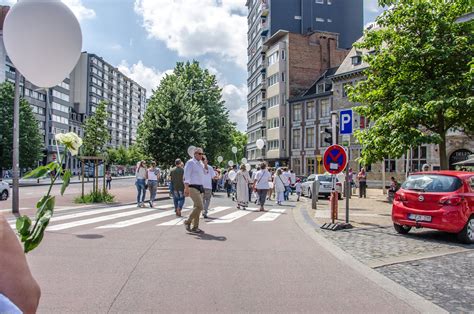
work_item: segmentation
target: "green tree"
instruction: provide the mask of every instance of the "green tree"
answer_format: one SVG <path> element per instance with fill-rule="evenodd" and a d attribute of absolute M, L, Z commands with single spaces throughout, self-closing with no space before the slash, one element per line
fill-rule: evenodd
<path fill-rule="evenodd" d="M 446 134 L 449 129 L 460 130 L 471 136 L 474 134 L 474 107 L 472 93 L 473 73 L 469 65 L 474 55 L 472 29 L 472 21 L 460 24 L 455 22 L 457 18 L 471 10 L 469 0 L 450 0 L 442 1 L 420 0 L 379 0 L 379 5 L 394 6 L 380 15 L 376 21 L 378 28 L 366 32 L 363 40 L 356 47 L 375 52 L 364 57 L 370 66 L 365 72 L 367 79 L 361 82 L 350 91 L 350 101 L 362 103 L 355 110 L 373 123 L 368 129 L 355 133 L 362 146 L 362 161 L 366 163 L 374 162 L 388 156 L 399 157 L 410 148 L 425 143 L 438 143 L 441 169 L 447 169 Z"/>
<path fill-rule="evenodd" d="M 38 125 L 38 121 L 36 120 L 29 104 L 25 99 L 20 99 L 20 115 L 19 160 L 20 168 L 28 168 L 37 166 L 37 162 L 42 159 L 43 155 L 44 144 L 42 138 Z M 14 86 L 8 82 L 0 83 L 0 170 L 12 168 L 13 127 L 13 115 L 14 93 Z M 0 171 L 1 176 L 2 171 Z"/>
<path fill-rule="evenodd" d="M 217 81 L 215 75 L 210 74 L 208 70 L 200 67 L 199 62 L 193 61 L 194 62 L 177 63 L 174 73 L 183 84 L 185 89 L 188 93 L 187 102 L 191 104 L 197 105 L 200 112 L 200 117 L 204 117 L 206 127 L 203 131 L 205 153 L 210 160 L 215 159 L 218 153 L 224 148 L 229 150 L 232 145 L 232 138 L 231 134 L 235 128 L 234 124 L 230 122 L 228 111 L 222 98 L 222 89 L 217 85 Z"/>
<path fill-rule="evenodd" d="M 83 155 L 88 156 L 99 156 L 105 153 L 106 144 L 110 140 L 110 136 L 107 125 L 108 114 L 106 109 L 107 103 L 103 101 L 99 103 L 99 104 L 94 114 L 88 118 L 86 120 L 84 124 Z"/>
<path fill-rule="evenodd" d="M 144 117 L 139 126 L 137 143 L 138 145 L 138 150 L 153 158 L 159 165 L 171 165 L 177 157 L 185 159 L 187 155 L 187 149 L 190 145 L 201 146 L 205 145 L 204 134 L 206 127 L 206 122 L 197 103 L 191 101 L 187 86 L 180 78 L 179 76 L 173 73 L 167 76 L 162 80 L 160 85 L 149 100 Z"/>

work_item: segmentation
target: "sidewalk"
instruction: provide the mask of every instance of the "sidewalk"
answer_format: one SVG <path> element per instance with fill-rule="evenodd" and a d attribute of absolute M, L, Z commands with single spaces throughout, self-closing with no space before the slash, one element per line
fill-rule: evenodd
<path fill-rule="evenodd" d="M 46 186 L 50 184 L 50 180 L 49 178 L 35 179 L 26 179 L 20 178 L 19 186 L 21 187 L 30 186 Z M 82 178 L 78 178 L 77 176 L 73 176 L 71 179 L 70 184 L 77 184 L 82 182 Z M 113 177 L 113 180 L 119 180 L 135 178 L 135 176 L 123 176 L 119 177 Z M 13 179 L 9 178 L 7 179 L 3 179 L 3 181 L 8 183 L 12 186 L 12 180 Z M 56 180 L 55 185 L 60 185 L 62 184 L 62 180 L 60 178 Z M 89 182 L 87 178 L 83 178 L 85 183 L 92 182 L 94 178 L 89 178 Z M 102 183 L 103 178 L 99 178 L 99 183 Z"/>

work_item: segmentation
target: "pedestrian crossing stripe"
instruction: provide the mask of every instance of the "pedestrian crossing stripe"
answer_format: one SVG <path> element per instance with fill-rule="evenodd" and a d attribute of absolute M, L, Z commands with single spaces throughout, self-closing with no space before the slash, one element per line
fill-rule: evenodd
<path fill-rule="evenodd" d="M 97 224 L 103 222 L 137 215 L 141 216 L 95 227 L 97 229 L 112 229 L 123 228 L 154 220 L 165 218 L 175 215 L 174 210 L 169 210 L 157 212 L 152 208 L 143 208 L 116 213 L 116 211 L 131 209 L 137 205 L 127 205 L 125 206 L 103 208 L 53 217 L 50 222 L 60 222 L 80 218 L 79 220 L 57 224 L 53 224 L 47 227 L 47 231 L 58 231 L 86 225 Z M 226 224 L 231 223 L 252 213 L 258 213 L 260 209 L 251 207 L 244 210 L 235 210 L 235 208 L 227 206 L 220 206 L 209 209 L 208 214 L 214 216 L 212 221 L 203 221 L 209 225 L 218 224 Z M 285 212 L 285 208 L 274 208 L 253 219 L 254 222 L 268 222 L 276 220 L 279 216 Z M 183 225 L 185 218 L 178 217 L 167 221 L 159 223 L 155 226 L 168 226 Z M 165 204 L 154 208 L 164 209 L 173 207 L 173 204 Z M 221 217 L 215 217 L 214 215 L 228 210 L 233 211 Z M 193 208 L 188 206 L 183 209 L 183 212 L 190 212 Z M 102 215 L 97 217 L 87 218 L 93 215 Z M 10 225 L 15 230 L 15 224 Z"/>
<path fill-rule="evenodd" d="M 129 220 L 122 221 L 112 224 L 97 227 L 96 229 L 105 229 L 118 228 L 122 228 L 154 220 L 170 216 L 175 215 L 175 211 L 169 211 L 165 212 L 162 212 L 146 216 L 136 218 Z M 183 212 L 189 211 L 191 209 L 184 209 Z"/>

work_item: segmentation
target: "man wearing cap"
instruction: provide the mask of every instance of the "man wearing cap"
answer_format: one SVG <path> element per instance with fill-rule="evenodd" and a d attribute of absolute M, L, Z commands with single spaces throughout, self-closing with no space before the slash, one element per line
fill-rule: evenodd
<path fill-rule="evenodd" d="M 194 157 L 186 162 L 184 170 L 184 178 L 185 188 L 184 193 L 186 197 L 191 197 L 193 204 L 193 210 L 188 219 L 184 223 L 186 230 L 191 232 L 202 233 L 203 231 L 198 228 L 199 224 L 200 214 L 203 209 L 203 198 L 202 194 L 204 191 L 203 183 L 204 177 L 204 170 L 202 162 L 203 152 L 202 148 L 197 147 L 194 152 Z"/>

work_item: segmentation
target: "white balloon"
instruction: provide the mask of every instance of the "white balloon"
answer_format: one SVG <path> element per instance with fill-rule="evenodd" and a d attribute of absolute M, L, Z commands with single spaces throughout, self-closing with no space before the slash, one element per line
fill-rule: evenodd
<path fill-rule="evenodd" d="M 231 147 L 233 148 L 231 149 L 234 154 L 237 153 L 238 150 L 237 147 L 233 146 L 235 147 Z"/>
<path fill-rule="evenodd" d="M 230 161 L 229 159 L 228 164 L 231 168 L 234 164 L 235 163 L 231 160 Z"/>
<path fill-rule="evenodd" d="M 38 87 L 52 87 L 62 82 L 71 72 L 79 60 L 82 48 L 82 35 L 79 22 L 69 7 L 59 0 L 24 0 L 15 4 L 9 11 L 5 19 L 3 30 L 3 38 L 6 51 L 14 65 L 25 78 Z"/>
<path fill-rule="evenodd" d="M 245 157 L 241 159 L 241 163 L 243 164 L 247 164 L 247 160 Z"/>
<path fill-rule="evenodd" d="M 237 173 L 233 170 L 231 170 L 228 175 L 228 176 L 232 181 L 235 180 L 235 179 L 237 175 Z"/>
<path fill-rule="evenodd" d="M 194 157 L 194 154 L 196 147 L 192 145 L 188 147 L 187 152 L 188 154 L 191 158 Z"/>
<path fill-rule="evenodd" d="M 247 163 L 245 166 L 246 166 L 246 170 L 249 171 L 251 170 L 251 165 Z"/>
<path fill-rule="evenodd" d="M 256 141 L 256 145 L 258 149 L 262 149 L 263 148 L 265 144 L 263 139 L 259 139 Z"/>
<path fill-rule="evenodd" d="M 220 164 L 223 160 L 223 157 L 222 156 L 218 156 L 217 159 L 217 160 Z"/>

